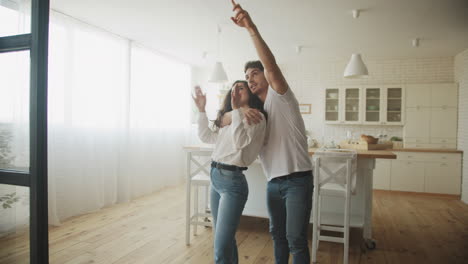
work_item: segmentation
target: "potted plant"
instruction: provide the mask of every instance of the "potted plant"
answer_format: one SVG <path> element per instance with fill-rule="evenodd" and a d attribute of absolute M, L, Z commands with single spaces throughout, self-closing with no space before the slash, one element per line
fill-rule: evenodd
<path fill-rule="evenodd" d="M 393 145 L 393 149 L 399 149 L 403 148 L 403 139 L 400 137 L 393 136 L 390 140 L 391 142 L 392 140 Z"/>

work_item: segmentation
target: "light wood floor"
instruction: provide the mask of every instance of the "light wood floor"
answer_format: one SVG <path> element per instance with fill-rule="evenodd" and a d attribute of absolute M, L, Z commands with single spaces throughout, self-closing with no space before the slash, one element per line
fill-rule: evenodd
<path fill-rule="evenodd" d="M 184 232 L 185 194 L 184 185 L 165 189 L 152 195 L 141 198 L 130 203 L 117 205 L 97 212 L 72 218 L 59 227 L 50 229 L 50 263 L 64 264 L 89 263 L 114 263 L 118 264 L 153 263 L 212 263 L 212 238 L 211 229 L 199 228 L 199 235 L 192 238 L 192 246 L 185 246 Z M 376 191 L 374 196 L 373 233 L 377 243 L 377 249 L 367 252 L 362 249 L 361 230 L 353 228 L 351 236 L 350 263 L 468 263 L 468 205 L 449 197 Z M 268 231 L 268 220 L 243 216 L 237 235 L 241 263 L 274 263 L 272 242 Z M 25 234 L 18 234 L 0 240 L 0 263 L 27 263 L 27 238 Z M 342 245 L 321 241 L 318 258 L 320 263 L 342 263 Z"/>

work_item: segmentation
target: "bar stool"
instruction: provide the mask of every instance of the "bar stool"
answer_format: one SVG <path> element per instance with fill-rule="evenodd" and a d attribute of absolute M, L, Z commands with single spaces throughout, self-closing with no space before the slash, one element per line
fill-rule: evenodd
<path fill-rule="evenodd" d="M 344 264 L 348 264 L 349 240 L 350 218 L 350 206 L 351 194 L 355 192 L 356 184 L 357 158 L 357 153 L 355 150 L 335 149 L 321 149 L 314 153 L 313 157 L 314 165 L 314 182 L 313 205 L 313 223 L 312 246 L 312 262 L 317 263 L 317 253 L 320 240 L 344 244 L 343 261 Z M 321 200 L 322 196 L 344 197 L 344 221 L 342 227 L 327 225 L 321 223 Z M 325 236 L 320 234 L 322 230 L 338 232 L 343 233 L 343 237 Z"/>
<path fill-rule="evenodd" d="M 186 245 L 190 245 L 190 229 L 192 224 L 194 235 L 197 233 L 197 226 L 212 227 L 212 217 L 209 205 L 208 198 L 210 186 L 210 172 L 211 158 L 212 151 L 187 151 L 187 170 L 186 193 Z M 199 210 L 199 189 L 204 187 L 205 193 L 205 197 L 202 211 Z M 194 211 L 192 214 L 191 210 L 192 204 L 191 197 L 192 188 L 194 188 L 194 198 L 193 203 Z"/>

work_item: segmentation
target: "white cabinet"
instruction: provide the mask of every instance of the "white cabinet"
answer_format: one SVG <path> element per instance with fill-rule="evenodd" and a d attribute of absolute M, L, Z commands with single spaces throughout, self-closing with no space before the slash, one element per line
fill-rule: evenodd
<path fill-rule="evenodd" d="M 358 124 L 381 125 L 402 125 L 404 120 L 404 94 L 402 86 L 371 86 L 363 87 L 344 86 L 340 87 L 331 87 L 326 89 L 325 95 L 325 122 L 328 124 Z"/>
<path fill-rule="evenodd" d="M 325 122 L 329 124 L 337 124 L 341 122 L 342 121 L 341 114 L 340 115 L 341 110 L 340 97 L 341 93 L 339 88 L 327 88 L 325 92 Z"/>
<path fill-rule="evenodd" d="M 425 191 L 432 193 L 455 194 L 460 194 L 461 180 L 461 167 L 459 163 L 447 162 L 431 162 L 426 164 L 425 169 Z"/>
<path fill-rule="evenodd" d="M 386 190 L 390 190 L 390 179 L 391 165 L 391 161 L 389 160 L 377 159 L 375 165 L 373 181 L 373 188 L 376 189 Z"/>
<path fill-rule="evenodd" d="M 405 148 L 443 148 L 447 149 L 456 148 L 457 132 L 457 86 L 454 84 L 415 84 L 406 86 L 406 109 L 405 113 L 406 117 L 403 133 L 404 141 Z"/>
<path fill-rule="evenodd" d="M 383 115 L 384 113 L 383 119 L 386 124 L 398 125 L 402 125 L 404 120 L 404 116 L 405 112 L 403 111 L 404 107 L 404 95 L 403 97 L 404 92 L 403 88 L 396 86 L 389 86 L 384 88 L 384 97 L 383 110 L 384 108 Z"/>
<path fill-rule="evenodd" d="M 377 160 L 374 172 L 374 189 L 387 189 L 399 191 L 420 192 L 460 195 L 461 191 L 461 153 L 439 153 L 405 152 L 394 152 L 397 156 L 397 160 Z"/>
<path fill-rule="evenodd" d="M 405 86 L 406 97 L 405 95 L 406 103 L 406 107 L 409 108 L 413 108 L 430 107 L 431 103 L 431 89 L 428 84 L 409 84 Z"/>
<path fill-rule="evenodd" d="M 457 110 L 453 108 L 444 109 L 440 108 L 432 108 L 431 110 L 430 134 L 431 138 L 448 138 L 455 139 L 457 136 Z"/>
<path fill-rule="evenodd" d="M 424 162 L 419 162 L 404 160 L 396 160 L 392 161 L 391 168 L 391 184 L 390 189 L 399 191 L 420 192 L 424 192 L 425 189 L 424 184 Z"/>
<path fill-rule="evenodd" d="M 455 84 L 439 84 L 431 86 L 431 107 L 452 108 L 456 108 L 458 104 L 458 92 L 457 85 Z"/>
<path fill-rule="evenodd" d="M 345 124 L 360 124 L 362 119 L 361 116 L 361 89 L 359 88 L 351 88 L 347 87 L 342 89 L 342 92 L 344 96 L 343 100 L 344 104 L 341 108 L 345 111 L 343 116 Z"/>
<path fill-rule="evenodd" d="M 404 143 L 421 143 L 419 144 L 429 143 L 430 133 L 429 134 L 430 126 L 430 121 L 431 113 L 429 108 L 406 108 L 406 120 L 404 128 L 404 136 L 405 138 Z"/>

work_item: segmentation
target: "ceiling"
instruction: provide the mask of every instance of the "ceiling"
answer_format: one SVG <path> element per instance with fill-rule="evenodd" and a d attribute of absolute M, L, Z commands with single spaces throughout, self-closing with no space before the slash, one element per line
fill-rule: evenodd
<path fill-rule="evenodd" d="M 269 0 L 238 0 L 243 7 L 248 10 L 263 36 L 274 52 L 278 60 L 299 56 L 328 59 L 337 59 L 348 58 L 351 53 L 360 52 L 366 58 L 394 58 L 439 57 L 453 56 L 468 48 L 468 0 L 462 0 Z M 221 48 L 220 55 L 223 60 L 236 61 L 244 61 L 255 57 L 255 51 L 245 30 L 236 27 L 230 20 L 232 6 L 229 0 L 50 0 L 53 9 L 64 13 L 180 59 L 194 65 L 204 65 L 212 62 L 217 56 L 217 37 L 216 28 L 219 23 L 222 30 L 220 37 Z M 359 19 L 353 19 L 351 9 L 362 9 Z M 416 37 L 420 38 L 420 46 L 416 48 L 412 47 L 411 42 Z M 295 47 L 299 45 L 303 46 L 302 52 L 298 56 Z M 203 52 L 209 52 L 204 59 Z"/>

